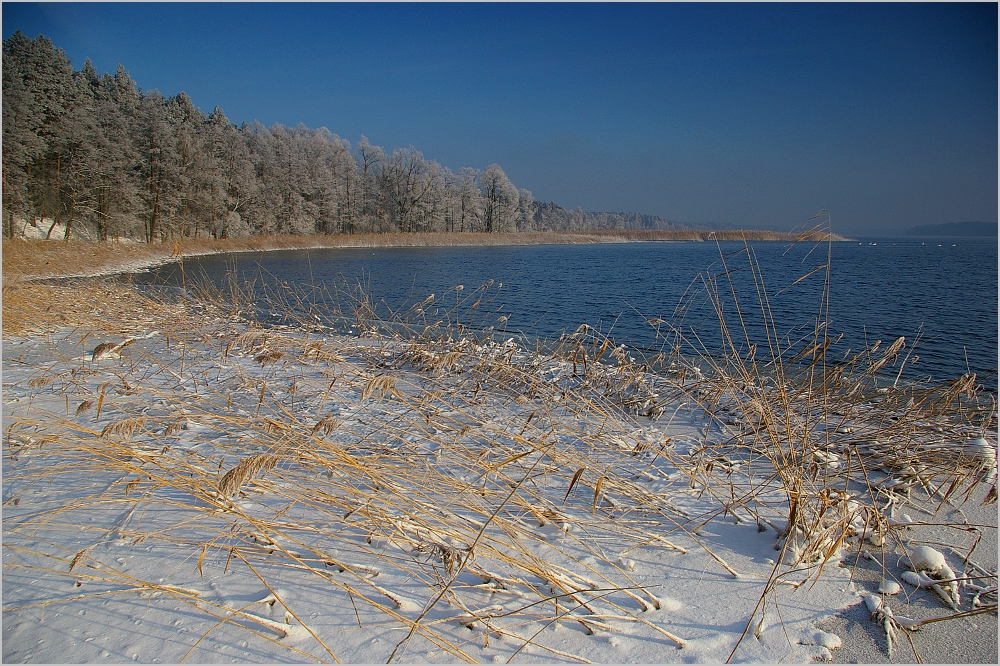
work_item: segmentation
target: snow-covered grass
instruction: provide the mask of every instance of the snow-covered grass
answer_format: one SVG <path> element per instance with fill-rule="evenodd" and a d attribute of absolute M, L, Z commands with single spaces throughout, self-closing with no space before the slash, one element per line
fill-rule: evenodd
<path fill-rule="evenodd" d="M 943 502 L 965 492 L 966 499 L 980 481 L 995 486 L 987 500 L 996 501 L 996 399 L 969 374 L 934 386 L 901 381 L 902 368 L 915 352 L 902 337 L 883 347 L 879 340 L 867 348 L 834 353 L 836 342 L 826 330 L 827 287 L 822 290 L 816 316 L 796 338 L 780 331 L 770 310 L 767 287 L 749 245 L 729 257 L 720 257 L 720 271 L 707 273 L 689 298 L 703 297 L 710 303 L 721 330 L 722 347 L 708 353 L 695 330 L 685 326 L 683 317 L 669 327 L 674 349 L 699 357 L 710 379 L 691 394 L 726 434 L 707 442 L 701 455 L 710 487 L 726 486 L 734 464 L 766 473 L 781 491 L 787 514 L 780 528 L 784 558 L 797 562 L 825 560 L 840 551 L 844 538 L 860 531 L 872 545 L 881 546 L 896 527 L 898 506 L 917 487 Z M 726 509 L 740 507 L 754 514 L 760 497 L 752 488 L 728 490 L 734 499 Z M 732 276 L 742 270 L 756 290 L 747 304 Z M 753 342 L 748 334 L 748 321 L 754 318 L 767 343 Z M 818 267 L 825 284 L 829 285 L 829 263 Z M 706 468 L 721 460 L 722 474 Z"/>
<path fill-rule="evenodd" d="M 862 600 L 850 583 L 851 560 L 865 553 L 934 556 L 917 550 L 921 507 L 960 502 L 978 484 L 995 482 L 995 408 L 968 378 L 942 387 L 898 387 L 883 392 L 877 374 L 899 353 L 870 351 L 836 368 L 733 353 L 698 357 L 677 346 L 645 358 L 586 326 L 537 348 L 503 334 L 502 316 L 490 309 L 495 285 L 456 289 L 386 316 L 363 294 L 320 305 L 283 286 L 259 310 L 244 287 L 149 295 L 122 284 L 21 284 L 22 326 L 3 340 L 3 656 L 5 661 L 141 662 L 463 661 L 606 662 L 803 661 L 828 658 L 840 639 L 813 626 L 828 614 Z M 976 570 L 974 546 L 964 562 L 952 561 L 958 612 L 995 612 L 996 572 Z M 937 560 L 913 570 L 940 587 L 949 584 Z M 63 321 L 42 316 L 69 300 L 78 304 Z M 995 525 L 954 527 L 996 541 Z M 251 311 L 278 323 L 263 327 Z"/>

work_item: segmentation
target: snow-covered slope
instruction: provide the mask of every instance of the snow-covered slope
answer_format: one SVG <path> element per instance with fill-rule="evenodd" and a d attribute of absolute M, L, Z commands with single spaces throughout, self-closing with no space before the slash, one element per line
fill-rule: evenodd
<path fill-rule="evenodd" d="M 821 571 L 776 565 L 776 534 L 728 499 L 686 472 L 687 454 L 705 439 L 706 420 L 664 381 L 610 365 L 577 375 L 573 363 L 531 356 L 512 343 L 454 342 L 447 348 L 284 331 L 252 331 L 222 321 L 194 336 L 148 329 L 128 338 L 100 339 L 69 328 L 43 337 L 4 338 L 3 657 L 5 662 L 230 662 L 377 661 L 686 662 L 793 661 L 827 658 L 840 639 L 813 627 L 817 620 L 858 601 L 846 570 L 831 562 Z M 658 404 L 654 419 L 631 416 L 622 405 L 640 406 L 652 400 Z"/>

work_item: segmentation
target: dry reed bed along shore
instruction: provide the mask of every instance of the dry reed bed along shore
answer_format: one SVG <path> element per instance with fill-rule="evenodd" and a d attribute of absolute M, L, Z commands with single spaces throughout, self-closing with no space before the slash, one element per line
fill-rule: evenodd
<path fill-rule="evenodd" d="M 827 658 L 839 639 L 813 627 L 824 615 L 860 600 L 850 584 L 851 562 L 862 557 L 911 563 L 901 582 L 914 595 L 940 596 L 941 617 L 996 612 L 996 564 L 983 561 L 982 542 L 996 541 L 996 527 L 961 520 L 961 504 L 973 496 L 996 500 L 995 403 L 968 377 L 936 387 L 886 385 L 884 369 L 904 361 L 902 342 L 827 367 L 816 342 L 758 353 L 734 344 L 720 354 L 698 357 L 667 345 L 661 355 L 643 357 L 586 326 L 535 348 L 502 334 L 490 284 L 429 297 L 386 319 L 363 293 L 316 313 L 316 301 L 279 290 L 265 309 L 284 311 L 283 324 L 265 326 L 244 315 L 255 308 L 246 289 L 142 292 L 121 283 L 21 284 L 17 334 L 9 334 L 5 287 L 3 446 L 4 660 L 32 661 L 72 654 L 75 661 L 579 661 L 767 661 Z M 873 630 L 918 641 L 889 593 L 872 598 Z M 922 548 L 921 529 L 931 525 L 953 531 L 949 549 L 931 543 L 944 565 Z M 680 345 L 692 336 L 679 320 L 666 334 Z M 90 304 L 52 316 L 74 294 Z M 726 292 L 710 279 L 702 293 L 720 299 Z M 717 303 L 722 327 L 734 310 Z M 886 591 L 896 571 L 886 563 Z"/>
<path fill-rule="evenodd" d="M 255 236 L 229 239 L 185 238 L 151 244 L 129 240 L 105 243 L 78 241 L 67 242 L 17 239 L 3 239 L 3 274 L 9 280 L 55 277 L 88 277 L 141 270 L 186 257 L 236 252 L 365 247 L 450 247 L 467 246 L 612 243 L 647 241 L 680 241 L 745 240 L 777 241 L 820 240 L 828 237 L 834 240 L 847 240 L 840 237 L 811 230 L 801 233 L 788 233 L 764 231 L 623 231 L 584 232 L 530 232 L 503 234 L 470 232 L 454 233 L 401 233 L 293 236 Z"/>

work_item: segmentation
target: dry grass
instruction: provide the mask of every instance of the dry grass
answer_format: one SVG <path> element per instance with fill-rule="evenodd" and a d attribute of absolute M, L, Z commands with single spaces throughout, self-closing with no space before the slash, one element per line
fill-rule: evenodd
<path fill-rule="evenodd" d="M 86 276 L 128 270 L 134 265 L 152 264 L 169 259 L 172 249 L 159 245 L 148 245 L 136 242 L 100 243 L 74 240 L 66 242 L 17 239 L 4 238 L 2 242 L 2 269 L 5 283 L 26 278 L 49 277 Z"/>
<path fill-rule="evenodd" d="M 660 605 L 654 587 L 633 579 L 623 554 L 649 549 L 675 554 L 706 547 L 698 530 L 724 514 L 774 530 L 781 553 L 767 590 L 788 581 L 788 574 L 814 575 L 841 550 L 888 550 L 902 542 L 897 512 L 916 492 L 955 503 L 992 478 L 980 459 L 944 440 L 987 436 L 995 448 L 995 404 L 969 377 L 939 386 L 887 386 L 883 377 L 905 359 L 903 343 L 831 362 L 820 305 L 812 335 L 787 345 L 771 320 L 764 286 L 749 247 L 689 294 L 712 305 L 727 342 L 722 353 L 708 354 L 679 317 L 662 355 L 640 358 L 587 326 L 530 350 L 500 333 L 492 285 L 449 292 L 379 316 L 365 293 L 328 296 L 277 288 L 268 307 L 287 313 L 281 324 L 266 329 L 238 313 L 249 311 L 247 286 L 194 290 L 201 298 L 177 301 L 120 283 L 4 284 L 4 334 L 51 340 L 42 362 L 28 354 L 5 362 L 39 363 L 20 385 L 4 387 L 30 404 L 4 425 L 4 472 L 12 508 L 35 482 L 54 487 L 51 504 L 5 512 L 5 532 L 52 544 L 79 530 L 84 515 L 98 517 L 81 548 L 22 546 L 5 539 L 9 571 L 84 581 L 101 594 L 156 593 L 218 622 L 195 645 L 226 625 L 271 642 L 294 659 L 338 659 L 295 602 L 281 597 L 283 585 L 316 586 L 355 609 L 359 626 L 398 629 L 390 659 L 405 660 L 409 645 L 434 646 L 448 661 L 471 660 L 467 645 L 503 635 L 510 657 L 529 647 L 563 660 L 584 660 L 548 644 L 540 631 L 556 621 L 607 632 L 609 622 L 639 624 L 678 646 L 685 642 L 643 613 Z M 683 400 L 699 405 L 713 423 L 688 453 L 643 427 Z M 175 564 L 171 584 L 124 569 L 104 544 L 110 535 L 129 544 L 155 544 Z M 262 599 L 235 609 L 205 594 L 203 576 L 233 571 L 258 585 Z M 728 275 L 740 260 L 759 289 L 745 308 Z M 765 319 L 768 341 L 752 352 L 743 319 L 754 312 Z M 692 496 L 716 499 L 708 514 L 691 515 L 684 502 Z M 253 607 L 264 603 L 286 608 L 284 623 L 265 618 Z M 107 489 L 79 496 L 81 479 L 108 480 Z M 87 359 L 84 349 L 119 346 L 119 356 Z M 333 335 L 333 325 L 354 325 L 355 336 Z M 73 604 L 56 594 L 33 605 Z M 720 572 L 738 573 L 712 553 Z M 296 632 L 309 640 L 290 643 L 281 639 Z"/>
<path fill-rule="evenodd" d="M 259 454 L 246 457 L 224 475 L 219 482 L 219 492 L 224 496 L 231 496 L 237 493 L 240 487 L 246 479 L 253 478 L 258 474 L 267 472 L 274 468 L 281 459 L 281 455 L 271 454 Z"/>
<path fill-rule="evenodd" d="M 145 330 L 147 322 L 161 317 L 166 310 L 178 316 L 183 314 L 183 307 L 177 304 L 166 304 L 125 286 L 91 280 L 31 283 L 5 279 L 3 285 L 2 304 L 4 336 L 46 332 L 62 327 L 83 327 L 97 334 L 120 335 Z"/>
<path fill-rule="evenodd" d="M 868 537 L 876 545 L 889 536 L 887 527 L 902 496 L 919 485 L 936 495 L 946 487 L 950 496 L 984 481 L 996 484 L 988 470 L 970 458 L 965 442 L 992 435 L 996 427 L 996 401 L 971 375 L 934 385 L 900 382 L 907 340 L 900 338 L 880 351 L 879 345 L 835 359 L 825 320 L 827 287 L 810 332 L 793 341 L 779 333 L 770 314 L 767 292 L 749 245 L 734 256 L 721 257 L 721 270 L 705 275 L 699 293 L 711 303 L 721 328 L 724 348 L 709 354 L 694 332 L 679 322 L 672 327 L 674 351 L 696 356 L 708 373 L 693 396 L 719 427 L 719 436 L 702 451 L 705 461 L 724 459 L 723 472 L 703 470 L 713 489 L 725 484 L 723 477 L 734 463 L 767 469 L 782 492 L 788 513 L 780 530 L 784 548 L 795 563 L 829 558 L 856 532 L 861 515 L 877 533 Z M 758 299 L 742 304 L 732 278 L 737 270 L 746 271 L 757 288 Z M 742 494 L 740 502 L 727 505 L 727 512 L 740 508 L 759 516 L 758 493 Z M 746 326 L 750 318 L 756 318 L 767 339 L 752 342 Z M 817 276 L 828 288 L 828 272 Z"/>
<path fill-rule="evenodd" d="M 3 272 L 5 280 L 46 277 L 79 277 L 131 271 L 183 257 L 218 253 L 325 248 L 372 247 L 473 246 L 600 243 L 647 241 L 691 241 L 738 240 L 794 241 L 802 239 L 803 233 L 746 230 L 708 231 L 622 231 L 585 232 L 531 232 L 511 234 L 491 234 L 475 232 L 453 233 L 403 233 L 290 236 L 255 236 L 228 239 L 184 238 L 164 243 L 149 244 L 132 241 L 101 243 L 72 240 L 68 242 L 3 239 Z M 807 232 L 809 240 L 843 239 L 817 232 Z"/>
<path fill-rule="evenodd" d="M 839 355 L 827 327 L 830 270 L 829 253 L 823 266 L 796 281 L 819 280 L 815 317 L 794 337 L 779 328 L 771 312 L 769 294 L 751 246 L 720 257 L 718 267 L 704 274 L 678 309 L 679 319 L 664 328 L 672 359 L 697 358 L 696 387 L 688 394 L 702 407 L 716 429 L 692 457 L 691 482 L 718 498 L 723 512 L 774 528 L 781 557 L 771 581 L 776 585 L 788 569 L 818 563 L 820 570 L 846 552 L 908 552 L 912 539 L 901 510 L 920 494 L 928 506 L 961 505 L 986 485 L 985 503 L 996 503 L 996 399 L 970 375 L 932 385 L 901 381 L 904 367 L 914 351 L 906 338 Z M 723 341 L 722 348 L 709 350 L 685 317 L 706 301 L 711 307 Z M 981 537 L 995 539 L 995 526 L 952 524 L 956 536 L 970 531 L 979 535 L 962 560 L 967 568 Z M 732 471 L 746 469 L 751 478 Z"/>
<path fill-rule="evenodd" d="M 152 531 L 116 529 L 133 544 L 155 541 L 176 551 L 175 560 L 221 567 L 216 553 L 261 573 L 264 586 L 286 566 L 305 570 L 369 608 L 364 618 L 379 613 L 411 630 L 410 640 L 428 640 L 456 659 L 469 659 L 438 609 L 424 621 L 409 611 L 446 597 L 458 626 L 479 625 L 526 645 L 537 644 L 533 630 L 559 618 L 595 630 L 603 614 L 645 622 L 636 609 L 657 606 L 656 595 L 626 580 L 608 580 L 589 572 L 574 552 L 579 545 L 596 557 L 606 558 L 595 544 L 553 542 L 538 526 L 556 521 L 593 535 L 606 534 L 637 543 L 646 541 L 661 521 L 652 518 L 643 528 L 607 522 L 603 499 L 626 503 L 631 492 L 653 512 L 677 517 L 668 507 L 657 508 L 648 490 L 631 480 L 641 463 L 631 461 L 635 435 L 608 422 L 616 407 L 588 389 L 545 387 L 520 417 L 516 432 L 510 432 L 480 400 L 487 393 L 509 405 L 537 379 L 537 373 L 513 347 L 468 338 L 444 351 L 445 341 L 338 344 L 337 354 L 360 361 L 333 364 L 312 341 L 290 332 L 269 331 L 265 337 L 239 328 L 227 332 L 230 364 L 220 367 L 215 346 L 198 344 L 225 329 L 225 321 L 201 319 L 210 329 L 179 331 L 150 350 L 143 341 L 130 345 L 120 359 L 106 359 L 122 376 L 104 400 L 104 429 L 80 428 L 74 417 L 36 411 L 9 426 L 6 451 L 11 460 L 30 457 L 55 487 L 70 488 L 72 475 L 120 476 L 123 482 L 96 501 L 141 507 L 147 524 L 157 512 L 170 510 L 182 516 L 183 530 L 160 525 Z M 164 586 L 133 578 L 100 556 L 99 538 L 94 546 L 72 553 L 44 555 L 49 564 L 35 568 L 77 578 L 84 569 L 90 583 L 162 591 Z M 263 340 L 290 359 L 305 359 L 294 377 L 295 395 L 291 402 L 272 398 L 273 390 L 291 394 L 288 381 L 261 381 L 234 362 L 241 357 L 255 362 L 255 344 Z M 8 523 L 7 529 L 22 533 L 66 529 L 88 505 L 77 502 Z M 217 433 L 218 465 L 202 451 L 217 440 L 202 440 L 198 448 L 171 446 L 180 412 Z M 388 581 L 390 571 L 424 582 L 427 598 L 416 601 L 369 577 L 376 564 Z M 103 373 L 62 386 L 37 381 L 31 390 L 85 394 L 92 403 L 108 375 Z M 422 359 L 443 353 L 470 370 L 459 376 L 435 376 Z M 227 610 L 202 597 L 174 590 L 165 594 L 211 616 L 224 617 Z M 364 420 L 315 419 L 325 401 L 364 410 Z M 498 594 L 521 600 L 521 611 L 483 612 L 483 599 Z M 291 631 L 244 612 L 236 620 L 249 631 Z M 202 384 L 200 393 L 165 391 L 174 374 Z M 35 432 L 65 431 L 59 443 L 36 448 Z M 559 599 L 580 610 L 540 607 L 537 602 Z M 565 493 L 563 506 L 552 503 L 550 485 Z M 607 457 L 605 437 L 622 443 L 611 452 L 613 463 Z M 592 492 L 570 493 L 567 488 L 571 475 L 578 490 L 591 486 Z M 539 546 L 552 550 L 544 561 L 532 553 Z M 558 406 L 548 400 L 554 392 L 565 396 Z M 564 419 L 557 412 L 568 405 L 571 415 Z M 561 658 L 573 655 L 545 647 Z M 682 641 L 660 627 L 663 636 Z M 613 373 L 602 381 L 617 384 Z"/>

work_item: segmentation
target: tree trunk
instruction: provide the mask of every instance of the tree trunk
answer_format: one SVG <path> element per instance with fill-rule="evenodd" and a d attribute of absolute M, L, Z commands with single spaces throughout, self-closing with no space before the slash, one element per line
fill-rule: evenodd
<path fill-rule="evenodd" d="M 104 242 L 108 242 L 108 221 L 110 210 L 110 198 L 106 189 L 103 187 L 98 190 L 98 207 L 96 220 L 98 240 Z"/>
<path fill-rule="evenodd" d="M 148 224 L 147 237 L 147 242 L 152 244 L 158 231 L 159 213 L 159 201 L 155 200 L 150 215 L 150 219 Z"/>
<path fill-rule="evenodd" d="M 46 234 L 46 240 L 49 240 L 53 231 L 59 220 L 58 210 L 55 214 L 54 220 L 52 224 L 49 228 Z"/>
<path fill-rule="evenodd" d="M 57 155 L 56 160 L 56 185 L 55 189 L 56 195 L 56 209 L 54 215 L 54 222 L 50 227 L 46 235 L 46 240 L 49 240 L 53 231 L 59 220 L 59 210 L 60 204 L 59 200 L 61 187 L 60 185 L 61 175 L 61 155 Z"/>
<path fill-rule="evenodd" d="M 65 231 L 64 237 L 64 241 L 69 241 L 70 237 L 73 220 L 75 205 L 75 200 L 71 199 L 69 206 L 68 214 Z"/>

